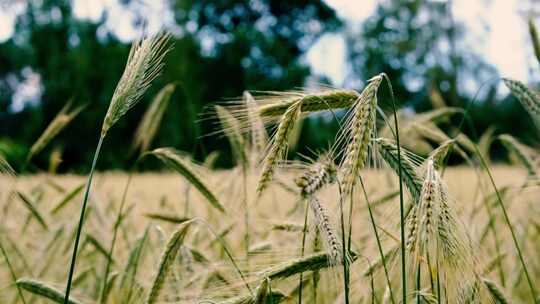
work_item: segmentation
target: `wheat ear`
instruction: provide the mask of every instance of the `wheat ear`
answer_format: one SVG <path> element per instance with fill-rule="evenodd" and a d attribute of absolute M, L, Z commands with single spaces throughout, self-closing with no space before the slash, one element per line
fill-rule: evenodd
<path fill-rule="evenodd" d="M 136 130 L 132 146 L 134 150 L 138 149 L 143 152 L 148 150 L 158 130 L 172 95 L 175 89 L 175 84 L 168 84 L 159 91 L 153 99 L 150 106 L 144 114 L 142 119 Z"/>
<path fill-rule="evenodd" d="M 512 302 L 506 297 L 506 296 L 499 286 L 494 282 L 486 278 L 482 278 L 482 281 L 487 288 L 490 293 L 493 297 L 497 304 L 508 304 Z"/>
<path fill-rule="evenodd" d="M 538 62 L 539 64 L 540 62 L 540 40 L 539 38 L 537 29 L 534 23 L 534 21 L 532 17 L 530 17 L 528 21 L 529 32 L 531 39 L 535 56 Z"/>
<path fill-rule="evenodd" d="M 190 226 L 193 221 L 189 221 L 182 224 L 173 234 L 169 239 L 163 252 L 161 256 L 159 266 L 156 274 L 153 281 L 152 286 L 148 295 L 145 302 L 146 304 L 150 304 L 155 303 L 161 291 L 165 278 L 169 272 L 170 268 L 178 253 L 179 249 L 182 244 Z"/>
<path fill-rule="evenodd" d="M 245 141 L 241 131 L 239 122 L 228 110 L 221 106 L 216 106 L 215 109 L 223 130 L 231 146 L 234 157 L 241 163 L 246 163 L 247 159 L 245 145 Z"/>
<path fill-rule="evenodd" d="M 113 125 L 130 109 L 137 103 L 153 81 L 161 72 L 164 66 L 163 59 L 170 49 L 168 45 L 171 35 L 165 32 L 160 32 L 159 34 L 134 42 L 131 48 L 126 66 L 115 90 L 102 126 L 101 133 L 103 137 Z"/>
<path fill-rule="evenodd" d="M 50 123 L 38 139 L 34 143 L 31 147 L 29 153 L 27 157 L 27 163 L 36 155 L 44 149 L 51 140 L 55 137 L 83 110 L 85 106 L 81 106 L 69 112 L 70 105 L 71 107 L 71 102 L 68 102 Z"/>
<path fill-rule="evenodd" d="M 355 102 L 352 109 L 352 116 L 345 127 L 343 139 L 347 144 L 345 150 L 345 157 L 341 165 L 342 175 L 343 191 L 342 196 L 347 197 L 350 195 L 358 177 L 359 172 L 364 166 L 366 161 L 368 150 L 368 146 L 373 135 L 375 126 L 375 122 L 377 102 L 377 91 L 383 78 L 380 74 L 370 80 L 366 87 Z"/>
<path fill-rule="evenodd" d="M 505 85 L 509 88 L 511 93 L 517 98 L 522 105 L 529 113 L 532 117 L 538 129 L 540 129 L 540 98 L 538 94 L 534 91 L 530 89 L 524 84 L 520 81 L 508 78 L 502 78 Z"/>
<path fill-rule="evenodd" d="M 309 205 L 315 217 L 317 227 L 320 232 L 325 246 L 328 253 L 330 257 L 330 265 L 338 265 L 342 258 L 341 250 L 342 246 L 338 239 L 337 233 L 332 224 L 329 217 L 326 209 L 320 201 L 314 196 L 309 196 Z"/>
<path fill-rule="evenodd" d="M 271 179 L 272 179 L 275 168 L 280 160 L 284 158 L 287 150 L 287 142 L 296 122 L 299 118 L 301 111 L 302 100 L 298 100 L 298 101 L 290 105 L 283 115 L 277 129 L 273 139 L 272 140 L 268 152 L 265 157 L 262 172 L 257 187 L 257 192 L 259 196 L 266 188 Z"/>
<path fill-rule="evenodd" d="M 268 142 L 268 135 L 264 126 L 264 124 L 257 110 L 257 105 L 255 100 L 249 92 L 245 91 L 243 95 L 243 98 L 245 102 L 247 111 L 248 121 L 250 127 L 251 139 L 251 145 L 255 152 L 258 154 L 262 153 Z"/>
<path fill-rule="evenodd" d="M 301 195 L 305 197 L 313 194 L 325 186 L 334 183 L 336 180 L 337 170 L 334 162 L 332 158 L 327 154 L 325 154 L 320 157 L 318 161 L 311 166 L 300 176 L 295 180 L 296 185 L 300 188 Z"/>
<path fill-rule="evenodd" d="M 35 280 L 26 278 L 22 278 L 17 281 L 17 285 L 23 289 L 31 293 L 39 296 L 53 301 L 57 303 L 64 303 L 64 294 L 60 291 L 50 286 L 45 283 Z M 67 303 L 72 304 L 80 304 L 81 302 L 71 297 Z"/>

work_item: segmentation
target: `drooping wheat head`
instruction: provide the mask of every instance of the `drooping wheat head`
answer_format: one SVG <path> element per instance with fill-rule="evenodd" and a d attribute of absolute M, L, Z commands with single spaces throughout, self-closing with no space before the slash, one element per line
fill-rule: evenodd
<path fill-rule="evenodd" d="M 263 163 L 263 168 L 257 187 L 257 194 L 260 196 L 267 186 L 268 182 L 272 179 L 275 168 L 280 160 L 281 160 L 285 157 L 287 150 L 287 142 L 297 120 L 299 119 L 301 111 L 302 99 L 301 99 L 294 103 L 287 109 L 283 115 L 275 133 L 271 141 Z"/>
<path fill-rule="evenodd" d="M 337 233 L 330 219 L 328 212 L 325 207 L 317 197 L 313 196 L 308 196 L 308 202 L 313 214 L 314 214 L 316 227 L 320 233 L 325 249 L 329 256 L 329 261 L 330 265 L 337 265 L 343 261 L 342 256 L 342 246 Z"/>
<path fill-rule="evenodd" d="M 322 188 L 326 185 L 334 183 L 336 181 L 337 169 L 335 165 L 334 161 L 329 154 L 323 154 L 313 165 L 309 166 L 307 170 L 303 174 L 294 180 L 296 184 L 300 189 L 301 195 L 305 197 L 313 194 L 317 191 Z"/>

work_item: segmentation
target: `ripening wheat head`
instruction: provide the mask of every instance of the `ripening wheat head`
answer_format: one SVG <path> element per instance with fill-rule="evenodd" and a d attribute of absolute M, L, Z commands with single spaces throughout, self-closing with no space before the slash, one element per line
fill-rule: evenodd
<path fill-rule="evenodd" d="M 306 171 L 294 181 L 299 188 L 303 196 L 313 195 L 317 191 L 325 186 L 325 185 L 334 183 L 336 179 L 337 170 L 333 159 L 329 154 L 322 154 L 319 158 L 315 163 L 308 167 Z"/>
<path fill-rule="evenodd" d="M 171 97 L 175 89 L 175 84 L 171 83 L 162 88 L 153 99 L 151 105 L 149 106 L 136 130 L 133 142 L 133 150 L 139 149 L 142 152 L 147 151 L 150 147 L 152 141 L 157 133 L 160 124 Z"/>
<path fill-rule="evenodd" d="M 257 192 L 259 196 L 266 188 L 273 176 L 275 168 L 280 160 L 282 160 L 286 155 L 288 144 L 288 139 L 292 132 L 295 124 L 300 117 L 302 101 L 301 99 L 288 108 L 282 116 L 274 136 L 271 141 L 263 163 L 263 168 L 257 187 Z"/>
<path fill-rule="evenodd" d="M 132 46 L 125 69 L 116 87 L 103 123 L 101 135 L 105 136 L 108 130 L 131 108 L 138 102 L 151 83 L 160 73 L 164 65 L 163 60 L 169 49 L 168 42 L 170 39 L 170 35 L 164 31 L 154 36 L 148 37 L 135 41 Z"/>
<path fill-rule="evenodd" d="M 30 161 L 30 159 L 44 149 L 47 145 L 57 135 L 84 109 L 84 106 L 80 106 L 73 110 L 70 110 L 71 102 L 68 102 L 55 117 L 50 123 L 45 130 L 41 135 L 34 143 L 31 147 L 29 153 L 27 157 L 27 161 Z"/>
<path fill-rule="evenodd" d="M 471 242 L 462 223 L 453 209 L 451 203 L 447 189 L 435 168 L 433 159 L 428 159 L 419 202 L 413 208 L 407 219 L 408 234 L 406 240 L 407 257 L 408 261 L 407 265 L 410 282 L 414 282 L 414 290 L 419 291 L 432 287 L 431 282 L 437 282 L 445 291 L 441 297 L 453 303 L 462 303 L 464 298 L 470 294 L 471 289 L 475 289 L 478 297 L 482 296 L 484 290 L 478 290 L 478 277 L 475 271 L 475 265 Z"/>
<path fill-rule="evenodd" d="M 502 78 L 505 85 L 509 88 L 511 92 L 519 101 L 525 109 L 529 112 L 537 126 L 540 130 L 540 97 L 537 92 L 533 91 L 521 82 L 513 79 L 506 78 Z"/>
<path fill-rule="evenodd" d="M 342 133 L 338 138 L 337 143 L 341 144 L 344 142 L 346 146 L 344 159 L 341 164 L 342 173 L 343 195 L 346 197 L 351 193 L 357 178 L 359 172 L 365 165 L 368 153 L 368 147 L 375 131 L 375 125 L 377 102 L 377 92 L 383 78 L 381 74 L 370 79 L 368 85 L 364 89 L 352 107 L 351 114 L 343 128 Z"/>

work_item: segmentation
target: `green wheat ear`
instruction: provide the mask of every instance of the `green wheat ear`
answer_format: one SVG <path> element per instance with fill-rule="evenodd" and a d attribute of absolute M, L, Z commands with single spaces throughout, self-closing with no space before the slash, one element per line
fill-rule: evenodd
<path fill-rule="evenodd" d="M 162 32 L 152 37 L 148 37 L 133 43 L 125 69 L 116 88 L 103 123 L 101 134 L 105 136 L 109 129 L 130 109 L 138 102 L 151 83 L 161 72 L 164 65 L 163 60 L 169 49 L 168 42 L 171 36 L 167 32 Z"/>

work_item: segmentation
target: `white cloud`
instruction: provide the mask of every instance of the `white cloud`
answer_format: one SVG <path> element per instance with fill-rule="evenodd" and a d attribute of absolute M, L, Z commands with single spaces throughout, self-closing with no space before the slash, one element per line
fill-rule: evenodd
<path fill-rule="evenodd" d="M 307 53 L 306 57 L 309 63 L 311 64 L 313 73 L 319 75 L 326 75 L 331 79 L 334 85 L 338 86 L 342 85 L 345 77 L 346 66 L 345 57 L 345 42 L 343 36 L 339 34 L 328 34 L 321 37 Z"/>

